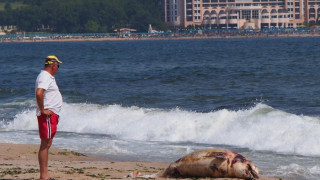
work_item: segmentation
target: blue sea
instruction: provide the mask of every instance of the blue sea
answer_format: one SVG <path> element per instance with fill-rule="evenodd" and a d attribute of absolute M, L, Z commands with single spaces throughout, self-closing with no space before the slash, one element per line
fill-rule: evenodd
<path fill-rule="evenodd" d="M 35 113 L 36 106 L 34 88 L 36 78 L 43 67 L 45 56 L 55 54 L 63 63 L 55 76 L 64 100 L 57 133 L 53 146 L 113 160 L 126 161 L 148 161 L 171 162 L 186 154 L 198 149 L 213 148 L 226 148 L 246 156 L 259 167 L 261 175 L 291 179 L 320 179 L 320 37 L 307 38 L 208 39 L 198 40 L 167 40 L 79 42 L 0 43 L 0 142 L 5 143 L 30 144 L 40 144 Z"/>

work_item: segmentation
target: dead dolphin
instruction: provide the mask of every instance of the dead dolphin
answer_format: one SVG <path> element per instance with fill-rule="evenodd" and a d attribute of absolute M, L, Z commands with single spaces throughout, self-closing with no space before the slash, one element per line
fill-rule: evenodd
<path fill-rule="evenodd" d="M 207 149 L 193 152 L 185 156 L 170 164 L 168 168 L 163 171 L 156 174 L 143 176 L 141 173 L 136 171 L 131 173 L 132 174 L 128 176 L 135 177 L 154 178 L 158 177 L 169 178 L 186 178 L 195 177 L 202 178 L 206 177 L 219 178 L 233 178 L 254 179 L 258 179 L 259 171 L 255 164 L 250 161 L 245 157 L 237 153 L 228 150 L 222 149 Z"/>

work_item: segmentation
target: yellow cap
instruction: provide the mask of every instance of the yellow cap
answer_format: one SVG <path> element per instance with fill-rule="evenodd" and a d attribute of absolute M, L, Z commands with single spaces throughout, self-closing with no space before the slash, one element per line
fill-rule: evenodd
<path fill-rule="evenodd" d="M 45 64 L 53 64 L 53 62 L 57 62 L 61 64 L 63 63 L 54 55 L 50 55 L 46 57 Z"/>

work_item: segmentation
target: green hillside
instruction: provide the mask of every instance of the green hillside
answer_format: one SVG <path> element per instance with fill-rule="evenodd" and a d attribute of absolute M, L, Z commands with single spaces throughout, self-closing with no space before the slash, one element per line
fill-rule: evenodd
<path fill-rule="evenodd" d="M 148 25 L 151 24 L 159 30 L 166 30 L 167 26 L 162 22 L 161 7 L 161 0 L 0 0 L 0 26 L 9 25 L 16 25 L 20 31 L 34 32 L 41 31 L 64 33 L 104 32 L 112 32 L 116 28 L 130 28 L 135 29 L 139 32 L 146 32 L 148 29 Z"/>
<path fill-rule="evenodd" d="M 13 3 L 9 3 L 11 8 L 11 9 L 15 9 L 24 8 L 28 6 L 28 5 L 22 3 L 24 2 L 11 2 Z M 8 4 L 5 2 L 0 2 L 0 11 L 5 11 L 5 6 Z"/>

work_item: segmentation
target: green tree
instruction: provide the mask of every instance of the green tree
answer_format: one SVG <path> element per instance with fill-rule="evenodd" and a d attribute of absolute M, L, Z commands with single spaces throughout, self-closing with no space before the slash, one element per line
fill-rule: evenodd
<path fill-rule="evenodd" d="M 11 7 L 11 3 L 7 2 L 4 7 L 6 11 L 8 11 L 12 9 Z"/>
<path fill-rule="evenodd" d="M 97 22 L 91 20 L 89 21 L 84 25 L 86 33 L 87 32 L 94 33 L 99 31 L 100 26 L 99 25 Z"/>

